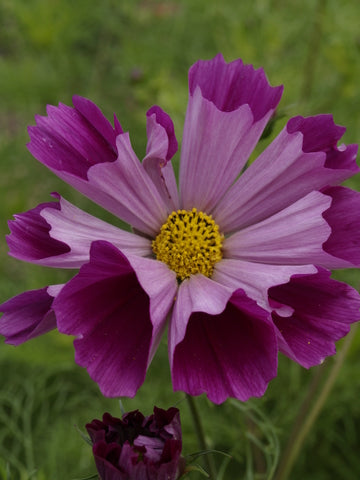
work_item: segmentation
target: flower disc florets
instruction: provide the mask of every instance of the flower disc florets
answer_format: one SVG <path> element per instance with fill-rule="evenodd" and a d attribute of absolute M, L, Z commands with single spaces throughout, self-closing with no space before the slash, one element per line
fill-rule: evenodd
<path fill-rule="evenodd" d="M 222 257 L 222 249 L 223 235 L 219 232 L 219 228 L 212 217 L 194 208 L 190 211 L 184 210 L 173 211 L 161 228 L 160 232 L 152 243 L 152 248 L 158 260 L 164 262 L 176 273 L 179 280 L 183 280 L 195 274 L 200 273 L 208 277 L 212 276 L 214 266 Z"/>

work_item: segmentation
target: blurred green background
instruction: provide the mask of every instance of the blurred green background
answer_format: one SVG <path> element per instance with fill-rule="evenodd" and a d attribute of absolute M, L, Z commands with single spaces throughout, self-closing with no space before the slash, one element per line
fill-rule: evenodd
<path fill-rule="evenodd" d="M 7 221 L 15 213 L 27 210 L 49 199 L 50 192 L 57 191 L 80 207 L 106 218 L 110 217 L 59 180 L 31 157 L 27 150 L 27 125 L 34 124 L 34 114 L 45 114 L 46 104 L 71 103 L 72 94 L 87 96 L 98 104 L 109 119 L 115 111 L 125 130 L 129 130 L 135 151 L 142 157 L 146 146 L 145 113 L 150 106 L 158 104 L 171 115 L 180 141 L 187 101 L 187 70 L 196 60 L 210 58 L 221 51 L 228 62 L 241 56 L 245 62 L 264 67 L 271 85 L 284 84 L 285 89 L 275 130 L 279 130 L 290 116 L 333 112 L 336 123 L 347 126 L 344 143 L 358 143 L 360 127 L 360 33 L 359 29 L 360 7 L 357 0 L 251 0 L 177 0 L 162 1 L 150 0 L 0 0 L 0 302 L 24 290 L 66 281 L 73 274 L 24 264 L 7 256 Z M 83 369 L 73 364 L 72 339 L 52 333 L 16 348 L 0 344 L 0 474 L 5 478 L 10 467 L 10 479 L 65 480 L 85 477 L 95 472 L 90 450 L 73 425 L 83 430 L 85 423 L 101 416 L 106 409 L 116 416 L 120 415 L 118 401 L 103 399 Z M 233 453 L 232 461 L 215 456 L 221 472 L 226 470 L 224 478 L 241 479 L 267 479 L 287 441 L 299 408 L 318 369 L 305 370 L 281 356 L 278 377 L 271 384 L 265 396 L 242 405 L 230 401 L 218 408 L 199 398 L 208 442 L 211 447 Z M 307 438 L 290 478 L 296 480 L 360 479 L 360 413 L 359 390 L 360 340 L 358 331 L 344 365 L 318 419 Z M 136 398 L 123 400 L 125 409 L 140 408 L 149 415 L 154 404 L 166 408 L 176 403 L 181 410 L 184 433 L 184 454 L 198 450 L 187 406 L 181 393 L 174 394 L 171 389 L 166 349 L 164 344 L 154 360 L 145 383 Z M 336 272 L 336 277 L 359 287 L 360 279 L 358 271 Z M 335 359 L 328 359 L 319 382 L 320 388 Z M 348 183 L 359 190 L 360 179 L 355 177 Z"/>

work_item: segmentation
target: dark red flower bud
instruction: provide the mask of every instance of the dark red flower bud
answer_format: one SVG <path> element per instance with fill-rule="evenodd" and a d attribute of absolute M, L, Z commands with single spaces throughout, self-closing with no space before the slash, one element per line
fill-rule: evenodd
<path fill-rule="evenodd" d="M 179 409 L 171 408 L 165 410 L 154 407 L 154 413 L 146 417 L 137 410 L 124 414 L 122 419 L 113 417 L 108 413 L 104 413 L 102 421 L 96 419 L 85 426 L 93 444 L 93 452 L 97 469 L 101 480 L 177 480 L 184 472 L 185 462 L 181 454 L 182 445 Z"/>

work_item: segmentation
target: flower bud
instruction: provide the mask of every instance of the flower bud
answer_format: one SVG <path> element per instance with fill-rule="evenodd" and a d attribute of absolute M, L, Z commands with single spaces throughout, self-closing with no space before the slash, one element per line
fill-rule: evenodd
<path fill-rule="evenodd" d="M 97 469 L 101 480 L 177 480 L 184 473 L 185 461 L 181 455 L 182 443 L 179 409 L 170 407 L 167 411 L 154 406 L 154 413 L 146 417 L 137 410 L 124 414 L 121 419 L 113 417 L 108 413 L 104 413 L 102 421 L 96 419 L 85 426 L 90 436 L 93 446 L 93 452 Z"/>

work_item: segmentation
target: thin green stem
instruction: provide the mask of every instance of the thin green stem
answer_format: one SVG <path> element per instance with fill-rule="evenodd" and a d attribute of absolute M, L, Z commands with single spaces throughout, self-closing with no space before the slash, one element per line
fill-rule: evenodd
<path fill-rule="evenodd" d="M 315 373 L 307 389 L 306 395 L 303 400 L 297 413 L 297 415 L 293 424 L 291 433 L 290 433 L 287 444 L 282 456 L 283 459 L 289 458 L 292 449 L 300 430 L 302 429 L 304 423 L 304 419 L 307 413 L 310 409 L 319 387 L 324 377 L 325 373 L 329 368 L 330 363 L 324 363 L 323 365 L 316 367 Z M 278 468 L 278 476 L 280 473 L 282 464 L 280 464 Z"/>
<path fill-rule="evenodd" d="M 192 418 L 194 426 L 195 431 L 197 436 L 198 444 L 201 451 L 205 451 L 208 450 L 204 432 L 202 425 L 200 416 L 193 397 L 187 394 L 186 393 L 186 397 Z M 211 454 L 204 455 L 204 460 L 206 463 L 206 468 L 210 476 L 210 480 L 216 480 L 217 474 L 214 460 Z"/>
<path fill-rule="evenodd" d="M 354 337 L 357 325 L 354 325 L 345 340 L 340 351 L 335 358 L 330 371 L 317 398 L 311 407 L 312 401 L 315 396 L 316 388 L 320 382 L 321 376 L 328 369 L 321 368 L 310 385 L 309 392 L 300 408 L 293 431 L 289 439 L 288 445 L 283 455 L 274 480 L 285 480 L 289 478 L 289 475 L 296 461 L 307 436 L 315 422 L 323 407 L 335 382 L 339 372 L 344 362 L 347 353 Z"/>

